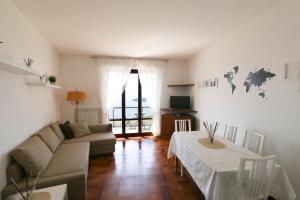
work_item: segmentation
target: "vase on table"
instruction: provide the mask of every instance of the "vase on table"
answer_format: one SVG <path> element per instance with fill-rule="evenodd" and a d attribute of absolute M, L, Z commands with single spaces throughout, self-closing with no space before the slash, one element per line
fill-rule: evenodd
<path fill-rule="evenodd" d="M 205 128 L 208 135 L 208 142 L 212 144 L 214 143 L 215 134 L 220 124 L 221 123 L 215 122 L 217 123 L 213 123 L 203 122 L 203 124 Z"/>
<path fill-rule="evenodd" d="M 208 133 L 208 142 L 212 144 L 214 143 L 214 133 Z"/>

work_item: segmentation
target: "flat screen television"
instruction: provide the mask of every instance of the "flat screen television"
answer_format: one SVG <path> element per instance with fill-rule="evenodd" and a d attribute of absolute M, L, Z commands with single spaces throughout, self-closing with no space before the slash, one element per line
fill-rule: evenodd
<path fill-rule="evenodd" d="M 170 108 L 177 109 L 190 109 L 190 96 L 170 96 Z"/>

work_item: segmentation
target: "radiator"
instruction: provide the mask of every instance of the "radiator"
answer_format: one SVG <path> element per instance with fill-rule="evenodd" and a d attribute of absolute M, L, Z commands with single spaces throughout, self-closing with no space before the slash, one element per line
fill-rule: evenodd
<path fill-rule="evenodd" d="M 77 123 L 85 122 L 89 125 L 92 125 L 101 124 L 101 109 L 97 108 L 79 108 L 75 110 L 75 119 Z"/>

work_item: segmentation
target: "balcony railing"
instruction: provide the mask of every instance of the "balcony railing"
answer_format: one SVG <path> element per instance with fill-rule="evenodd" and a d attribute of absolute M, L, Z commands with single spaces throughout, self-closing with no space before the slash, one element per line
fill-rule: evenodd
<path fill-rule="evenodd" d="M 137 132 L 138 128 L 138 107 L 136 106 L 129 106 L 124 108 L 126 108 L 126 118 L 125 120 L 126 132 Z M 112 122 L 113 126 L 114 132 L 121 132 L 122 122 L 122 107 L 113 107 L 113 108 L 109 116 L 109 120 Z M 153 117 L 149 106 L 145 106 L 143 107 L 142 108 L 142 130 L 143 132 L 150 131 L 152 126 L 152 121 Z"/>

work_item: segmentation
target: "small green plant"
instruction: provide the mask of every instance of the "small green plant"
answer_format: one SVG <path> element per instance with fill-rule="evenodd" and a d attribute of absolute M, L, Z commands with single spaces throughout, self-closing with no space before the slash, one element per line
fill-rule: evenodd
<path fill-rule="evenodd" d="M 57 79 L 55 76 L 49 76 L 48 79 L 51 84 L 55 84 L 55 83 Z"/>

